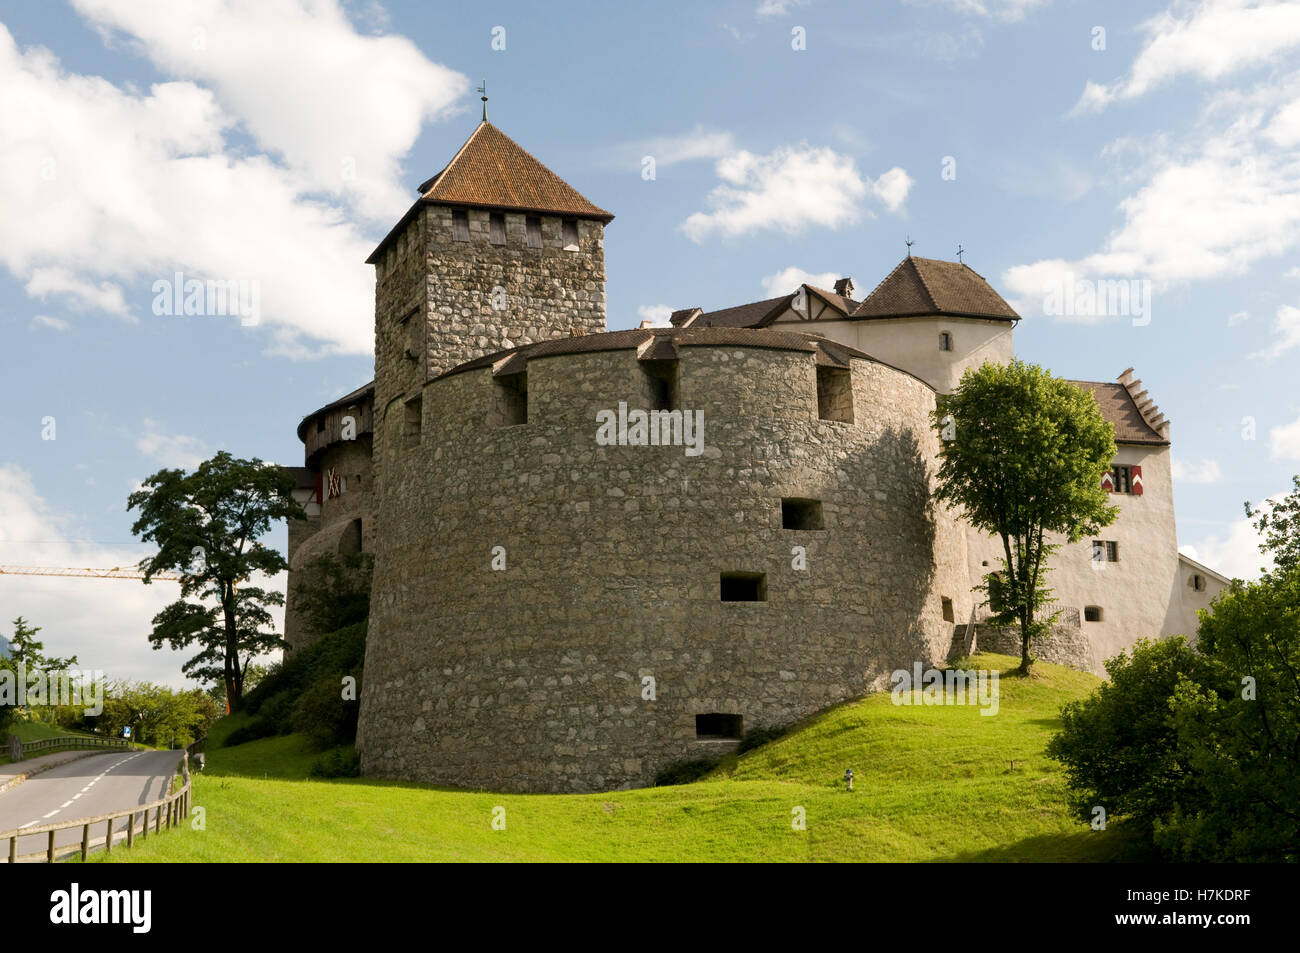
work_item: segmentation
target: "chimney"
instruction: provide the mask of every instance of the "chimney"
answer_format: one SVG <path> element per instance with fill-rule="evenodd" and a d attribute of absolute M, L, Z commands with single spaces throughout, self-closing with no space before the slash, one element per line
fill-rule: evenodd
<path fill-rule="evenodd" d="M 851 277 L 843 277 L 835 282 L 833 289 L 836 294 L 851 300 L 854 287 Z"/>

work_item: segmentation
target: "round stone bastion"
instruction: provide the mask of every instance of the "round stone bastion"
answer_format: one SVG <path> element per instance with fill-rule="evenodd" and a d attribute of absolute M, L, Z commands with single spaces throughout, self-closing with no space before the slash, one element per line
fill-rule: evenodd
<path fill-rule="evenodd" d="M 376 394 L 374 452 L 375 567 L 358 736 L 363 775 L 512 792 L 583 792 L 649 785 L 666 766 L 730 751 L 746 733 L 781 726 L 886 685 L 891 670 L 941 662 L 971 600 L 965 584 L 965 538 L 950 513 L 932 499 L 939 443 L 930 421 L 936 392 L 916 377 L 818 336 L 761 329 L 649 328 L 544 341 L 466 362 L 406 394 Z"/>

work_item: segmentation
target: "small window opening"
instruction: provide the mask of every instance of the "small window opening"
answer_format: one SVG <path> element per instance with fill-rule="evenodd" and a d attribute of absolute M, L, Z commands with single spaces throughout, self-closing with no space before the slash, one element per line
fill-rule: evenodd
<path fill-rule="evenodd" d="M 720 576 L 720 601 L 763 602 L 767 599 L 765 574 L 741 572 L 723 572 Z"/>
<path fill-rule="evenodd" d="M 452 215 L 452 233 L 454 241 L 469 241 L 468 210 L 453 210 Z"/>
<path fill-rule="evenodd" d="M 822 503 L 818 500 L 793 498 L 781 499 L 782 529 L 801 530 L 820 530 L 824 528 L 823 522 Z"/>
<path fill-rule="evenodd" d="M 565 219 L 562 224 L 563 244 L 565 251 L 579 251 L 579 237 L 577 221 L 574 219 Z"/>
<path fill-rule="evenodd" d="M 1131 470 L 1129 466 L 1117 466 L 1113 468 L 1112 475 L 1114 492 L 1129 494 L 1132 492 L 1131 476 Z"/>
<path fill-rule="evenodd" d="M 490 223 L 490 243 L 496 245 L 502 245 L 506 244 L 506 230 L 505 215 L 502 213 L 490 213 L 489 221 Z"/>
<path fill-rule="evenodd" d="M 497 376 L 493 379 L 497 389 L 498 410 L 496 426 L 503 427 L 522 425 L 528 423 L 528 406 L 527 373 Z"/>
<path fill-rule="evenodd" d="M 542 248 L 542 237 L 541 220 L 539 217 L 529 216 L 526 220 L 526 242 L 528 247 L 535 248 Z"/>
<path fill-rule="evenodd" d="M 1193 574 L 1191 578 L 1192 587 L 1195 591 L 1200 592 L 1205 590 L 1206 586 L 1205 580 L 1203 576 L 1199 574 Z"/>
<path fill-rule="evenodd" d="M 851 374 L 848 369 L 818 366 L 816 370 L 817 382 L 818 415 L 819 419 L 852 423 L 854 418 Z"/>
<path fill-rule="evenodd" d="M 669 411 L 679 409 L 679 395 L 678 391 L 679 373 L 678 360 L 644 360 L 639 363 L 645 375 L 649 393 L 649 410 Z"/>
<path fill-rule="evenodd" d="M 422 419 L 422 397 L 417 396 L 406 401 L 404 412 L 404 431 L 407 446 L 419 445 L 421 439 Z"/>
<path fill-rule="evenodd" d="M 1094 540 L 1092 546 L 1092 559 L 1097 562 L 1118 562 L 1118 543 L 1115 541 L 1110 541 Z"/>
<path fill-rule="evenodd" d="M 942 597 L 941 601 L 942 605 L 942 617 L 944 621 L 950 622 L 954 622 L 955 618 L 953 604 L 951 599 L 947 597 Z"/>
<path fill-rule="evenodd" d="M 738 714 L 714 713 L 696 714 L 696 730 L 697 738 L 706 739 L 740 739 L 743 735 L 743 716 Z"/>
<path fill-rule="evenodd" d="M 952 340 L 951 333 L 945 331 L 939 333 L 939 346 L 941 351 L 952 351 Z"/>
<path fill-rule="evenodd" d="M 1084 610 L 1084 620 L 1088 622 L 1101 622 L 1103 619 L 1103 611 L 1101 607 L 1095 606 L 1086 606 Z"/>

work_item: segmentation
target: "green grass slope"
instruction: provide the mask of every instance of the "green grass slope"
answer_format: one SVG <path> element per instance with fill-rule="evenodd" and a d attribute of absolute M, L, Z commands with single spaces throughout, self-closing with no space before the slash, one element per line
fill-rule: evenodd
<path fill-rule="evenodd" d="M 216 740 L 238 726 L 237 718 L 218 724 L 207 748 L 208 769 L 195 782 L 194 805 L 204 808 L 204 830 L 181 829 L 99 862 L 198 861 L 969 861 L 973 860 L 1092 861 L 1124 859 L 1128 847 L 1119 831 L 1094 832 L 1067 812 L 1061 768 L 1042 753 L 1064 702 L 1087 695 L 1100 681 L 1092 676 L 1041 663 L 1033 680 L 1001 679 L 998 715 L 981 717 L 978 706 L 895 706 L 887 692 L 837 707 L 796 726 L 786 737 L 729 761 L 696 784 L 587 795 L 506 795 L 361 779 L 318 781 L 305 779 L 315 754 L 292 734 L 221 749 Z M 969 666 L 1010 671 L 1015 659 L 979 655 Z M 847 766 L 856 772 L 855 792 L 846 792 L 840 779 Z M 504 809 L 505 830 L 493 830 L 493 814 Z M 795 830 L 791 820 L 802 811 L 807 829 Z"/>

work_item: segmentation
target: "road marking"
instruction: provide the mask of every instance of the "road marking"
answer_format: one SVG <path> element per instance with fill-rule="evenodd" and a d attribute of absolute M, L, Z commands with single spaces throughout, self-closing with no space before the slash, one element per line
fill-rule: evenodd
<path fill-rule="evenodd" d="M 59 809 L 56 809 L 44 815 L 43 815 L 42 819 L 47 819 L 58 813 L 59 813 Z"/>
<path fill-rule="evenodd" d="M 17 829 L 22 830 L 37 824 L 36 820 L 26 823 Z"/>
<path fill-rule="evenodd" d="M 66 808 L 72 804 L 73 802 L 72 800 L 68 800 L 61 805 L 61 809 Z"/>

